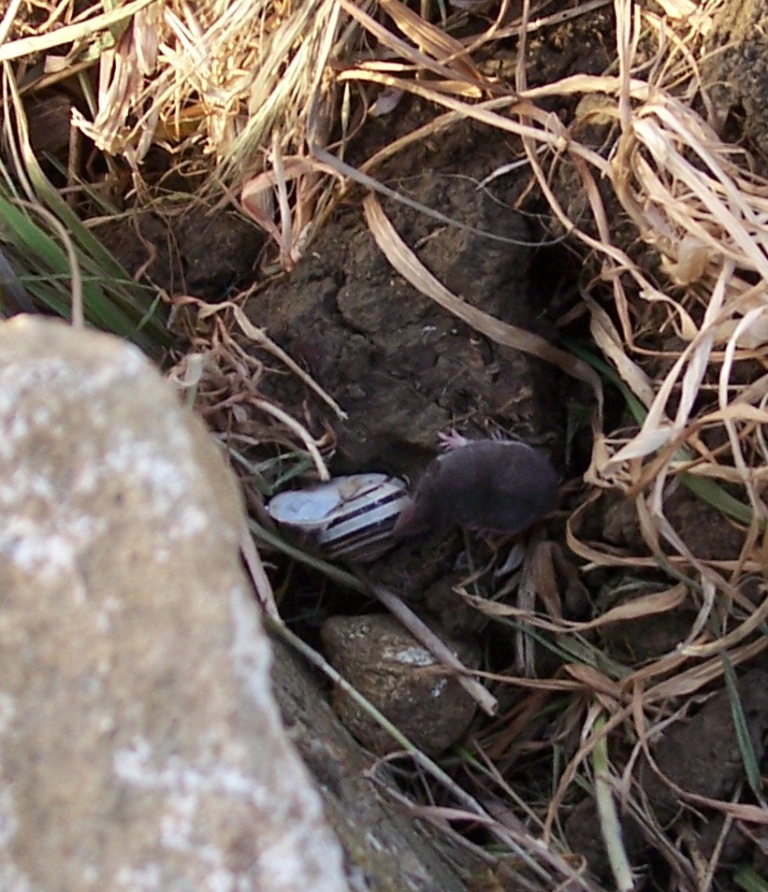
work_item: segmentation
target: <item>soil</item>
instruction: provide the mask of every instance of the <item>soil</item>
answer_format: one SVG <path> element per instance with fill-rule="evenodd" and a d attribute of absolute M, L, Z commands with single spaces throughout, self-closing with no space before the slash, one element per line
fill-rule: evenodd
<path fill-rule="evenodd" d="M 768 11 L 761 0 L 745 0 L 721 4 L 716 14 L 715 26 L 709 38 L 704 73 L 705 80 L 714 101 L 711 111 L 711 122 L 727 140 L 743 144 L 755 161 L 757 169 L 764 177 L 768 171 L 768 153 L 765 148 L 768 134 L 768 37 L 766 33 Z"/>
<path fill-rule="evenodd" d="M 414 477 L 437 447 L 437 434 L 455 425 L 471 435 L 500 431 L 549 446 L 562 464 L 566 415 L 562 397 L 564 382 L 545 365 L 488 341 L 425 298 L 392 272 L 355 209 L 342 214 L 319 238 L 310 256 L 288 280 L 258 295 L 246 307 L 249 316 L 309 369 L 318 382 L 349 412 L 349 421 L 333 425 L 338 439 L 336 469 L 341 472 L 381 468 Z M 474 178 L 435 170 L 439 159 L 433 159 L 431 173 L 402 177 L 396 184 L 419 202 L 458 219 L 467 227 L 501 236 L 505 241 L 493 242 L 478 232 L 449 227 L 399 203 L 385 202 L 385 209 L 397 230 L 436 277 L 470 303 L 499 319 L 552 336 L 554 332 L 546 316 L 546 306 L 529 288 L 530 234 L 524 218 L 510 207 L 510 196 L 477 191 Z"/>
<path fill-rule="evenodd" d="M 523 439 L 548 451 L 562 476 L 564 497 L 559 511 L 545 522 L 543 535 L 563 543 L 564 525 L 588 458 L 587 445 L 569 434 L 573 411 L 589 402 L 582 388 L 548 365 L 486 339 L 427 299 L 396 275 L 369 234 L 354 194 L 319 236 L 295 272 L 259 291 L 246 305 L 247 316 L 307 369 L 349 414 L 343 423 L 291 376 L 266 375 L 262 391 L 317 434 L 331 429 L 337 446 L 331 469 L 337 474 L 379 469 L 416 479 L 437 450 L 437 434 L 455 426 L 468 437 L 501 434 Z M 535 332 L 556 343 L 563 333 L 556 326 L 582 275 L 584 259 L 567 239 L 555 243 L 540 195 L 524 192 L 527 182 L 512 174 L 478 190 L 479 181 L 520 155 L 513 139 L 475 124 L 464 124 L 395 158 L 375 174 L 392 189 L 461 223 L 454 227 L 390 198 L 381 202 L 394 227 L 431 272 L 453 292 L 496 318 Z M 146 217 L 128 234 L 121 228 L 106 240 L 133 272 L 150 259 L 153 278 L 169 291 L 217 301 L 254 280 L 264 239 L 239 217 L 221 213 L 173 218 Z M 440 536 L 405 544 L 370 571 L 428 614 L 432 611 L 454 635 L 484 633 L 486 648 L 500 671 L 510 664 L 511 632 L 486 625 L 462 601 L 445 610 L 450 588 L 463 539 Z M 727 799 L 744 778 L 727 695 L 710 690 L 711 700 L 651 746 L 663 773 L 685 791 Z M 606 8 L 541 33 L 531 40 L 530 84 L 581 72 L 602 73 L 613 54 L 613 22 Z M 601 636 L 607 654 L 634 667 L 673 650 L 686 637 L 696 612 L 689 605 L 676 614 L 624 622 Z M 700 558 L 735 561 L 741 541 L 724 518 L 680 490 L 673 502 L 687 543 Z M 584 856 L 596 878 L 610 876 L 592 798 L 574 802 L 566 833 L 574 852 Z M 370 124 L 352 150 L 352 164 L 429 119 L 432 113 L 416 100 L 406 100 L 385 120 Z M 630 505 L 606 498 L 589 522 L 598 537 L 631 555 L 644 547 Z M 768 714 L 766 669 L 753 663 L 742 684 L 754 751 L 763 760 Z M 659 818 L 674 845 L 692 829 L 690 815 L 646 767 L 636 781 L 659 807 Z M 625 830 L 629 852 L 651 881 L 663 886 L 666 866 L 650 849 L 641 828 L 628 821 Z M 357 614 L 371 607 L 334 592 L 323 602 L 325 614 Z M 556 184 L 563 204 L 573 208 L 583 201 L 575 180 L 565 176 Z M 317 591 L 317 583 L 309 580 L 288 605 L 298 612 Z M 519 777 L 523 794 L 546 782 L 525 765 Z M 592 594 L 616 581 L 594 572 L 583 577 Z M 659 577 L 637 572 L 637 595 L 656 585 Z M 501 73 L 515 58 L 513 47 L 507 60 L 501 51 L 490 61 Z M 708 807 L 701 805 L 694 828 L 703 841 Z M 617 233 L 626 225 L 623 248 L 631 252 L 634 234 L 624 221 L 616 220 Z M 318 616 L 302 628 L 316 644 Z M 731 853 L 742 854 L 747 844 L 741 836 Z M 557 111 L 573 116 L 576 100 Z M 482 543 L 478 554 L 485 560 L 490 553 Z M 546 669 L 555 675 L 563 661 Z M 732 76 L 731 87 L 746 82 Z"/>
<path fill-rule="evenodd" d="M 237 213 L 196 206 L 180 214 L 162 216 L 157 213 L 143 213 L 128 221 L 109 222 L 98 229 L 100 238 L 131 274 L 144 273 L 156 287 L 171 295 L 189 294 L 206 301 L 215 302 L 226 299 L 251 280 L 255 274 L 259 255 L 265 240 L 263 234 Z"/>

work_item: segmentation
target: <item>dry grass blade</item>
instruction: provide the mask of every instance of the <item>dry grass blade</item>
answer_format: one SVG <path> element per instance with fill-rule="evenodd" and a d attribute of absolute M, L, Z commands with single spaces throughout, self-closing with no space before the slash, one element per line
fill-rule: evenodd
<path fill-rule="evenodd" d="M 635 887 L 635 881 L 628 856 L 625 849 L 621 822 L 613 795 L 609 771 L 609 764 L 606 739 L 601 739 L 593 752 L 593 763 L 595 774 L 595 797 L 600 823 L 600 828 L 617 889 L 621 892 L 631 892 Z"/>
<path fill-rule="evenodd" d="M 184 310 L 192 352 L 185 354 L 169 372 L 169 377 L 188 394 L 188 402 L 219 431 L 233 458 L 244 470 L 247 478 L 246 495 L 252 497 L 253 507 L 259 508 L 262 496 L 272 490 L 260 469 L 263 462 L 270 468 L 274 461 L 241 455 L 241 449 L 250 454 L 254 449 L 269 452 L 270 445 L 278 444 L 288 453 L 302 452 L 304 465 L 299 474 L 314 465 L 317 480 L 328 480 L 330 475 L 322 453 L 332 442 L 325 429 L 321 437 L 314 437 L 306 427 L 276 402 L 265 398 L 260 388 L 261 379 L 268 372 L 258 355 L 261 350 L 278 358 L 310 390 L 322 398 L 325 394 L 307 374 L 257 327 L 250 322 L 236 302 L 229 301 L 213 305 L 192 297 L 174 298 L 175 311 Z M 252 554 L 248 561 L 256 581 L 262 576 Z M 261 488 L 252 493 L 254 478 L 260 482 Z M 268 590 L 264 589 L 267 604 L 270 597 Z"/>
<path fill-rule="evenodd" d="M 270 339 L 263 330 L 252 324 L 243 311 L 238 305 L 227 302 L 223 304 L 219 304 L 216 309 L 228 307 L 232 309 L 235 319 L 243 334 L 256 344 L 266 349 L 278 358 L 324 402 L 333 410 L 340 419 L 345 420 L 348 416 L 341 408 L 312 377 L 305 372 L 287 353 Z"/>
<path fill-rule="evenodd" d="M 186 157 L 186 170 L 204 178 L 210 191 L 224 183 L 240 183 L 264 167 L 263 151 L 271 136 L 278 137 L 283 151 L 288 144 L 299 148 L 309 128 L 310 113 L 328 130 L 325 69 L 339 39 L 341 8 L 334 0 L 311 0 L 307 3 L 276 6 L 266 0 L 226 0 L 215 8 L 209 4 L 192 6 L 179 0 L 132 0 L 110 11 L 26 37 L 0 43 L 0 62 L 62 49 L 66 63 L 88 67 L 88 58 L 98 60 L 97 92 L 88 114 L 75 107 L 74 124 L 106 152 L 124 157 L 139 177 L 139 164 L 154 143 L 172 143 L 175 153 Z M 61 52 L 47 57 L 50 64 L 66 71 Z M 10 9 L 3 21 L 3 31 L 11 27 Z M 313 139 L 323 141 L 322 131 L 315 125 Z M 211 175 L 209 155 L 218 160 Z M 354 32 L 344 38 L 354 42 Z"/>
<path fill-rule="evenodd" d="M 0 63 L 26 56 L 31 56 L 58 47 L 71 44 L 88 38 L 99 32 L 108 31 L 116 25 L 120 25 L 145 8 L 157 2 L 157 0 L 131 0 L 107 12 L 95 15 L 79 23 L 49 30 L 34 37 L 22 38 L 5 43 L 0 40 Z M 7 11 L 0 30 L 0 39 L 4 30 L 7 34 L 13 22 L 13 15 L 16 10 L 16 5 L 12 4 Z"/>
<path fill-rule="evenodd" d="M 463 666 L 456 656 L 402 600 L 381 586 L 367 582 L 367 584 L 380 602 L 393 614 L 414 637 L 418 640 L 445 666 L 457 674 L 458 682 L 477 703 L 486 714 L 492 716 L 496 714 L 498 706 L 496 699 L 481 685 L 469 676 L 470 670 Z M 366 578 L 361 575 L 361 580 Z"/>
<path fill-rule="evenodd" d="M 496 601 L 489 601 L 465 592 L 465 599 L 484 614 L 498 618 L 505 617 L 516 617 L 529 619 L 532 625 L 545 631 L 560 633 L 569 632 L 584 632 L 646 616 L 653 616 L 669 612 L 678 608 L 688 599 L 687 588 L 681 584 L 663 592 L 642 595 L 631 601 L 611 609 L 590 621 L 578 621 L 568 620 L 558 616 L 547 619 L 534 614 L 529 610 Z"/>
<path fill-rule="evenodd" d="M 480 72 L 468 56 L 464 46 L 441 29 L 436 27 L 414 12 L 398 0 L 380 0 L 380 5 L 391 17 L 400 30 L 416 43 L 422 52 L 432 56 L 446 66 L 453 66 L 459 74 L 472 81 L 483 81 Z"/>
<path fill-rule="evenodd" d="M 273 589 L 265 570 L 260 554 L 254 543 L 247 526 L 244 521 L 240 537 L 240 547 L 243 558 L 255 590 L 258 601 L 265 613 L 276 621 L 279 617 L 279 613 Z"/>
<path fill-rule="evenodd" d="M 474 65 L 467 61 L 465 48 L 444 34 L 439 36 L 435 28 L 394 0 L 389 0 L 391 10 L 396 12 L 396 19 L 406 32 L 410 32 L 420 48 L 416 49 L 395 35 L 364 10 L 349 0 L 339 0 L 342 8 L 384 46 L 388 47 L 408 63 L 418 69 L 430 71 L 450 83 L 458 76 L 464 80 L 468 90 L 456 89 L 476 98 L 480 95 L 480 87 L 486 83 L 484 78 L 480 77 Z"/>

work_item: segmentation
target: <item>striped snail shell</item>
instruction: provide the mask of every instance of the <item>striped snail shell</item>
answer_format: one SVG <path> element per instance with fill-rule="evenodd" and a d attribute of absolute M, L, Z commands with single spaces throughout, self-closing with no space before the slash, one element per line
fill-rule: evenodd
<path fill-rule="evenodd" d="M 320 552 L 328 558 L 362 562 L 371 561 L 393 546 L 392 530 L 401 511 L 409 500 L 405 481 L 379 472 L 338 477 L 308 489 L 287 491 L 274 496 L 266 506 L 268 514 L 279 524 L 293 529 L 315 544 Z"/>

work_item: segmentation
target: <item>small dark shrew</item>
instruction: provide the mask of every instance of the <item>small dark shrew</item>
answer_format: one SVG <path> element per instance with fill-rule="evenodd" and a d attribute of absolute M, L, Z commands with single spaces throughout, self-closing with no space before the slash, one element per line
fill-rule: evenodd
<path fill-rule="evenodd" d="M 546 455 L 523 443 L 495 440 L 467 441 L 454 435 L 443 438 L 452 450 L 430 462 L 416 489 L 412 501 L 404 508 L 394 528 L 395 536 L 415 535 L 431 528 L 443 528 L 456 525 L 472 530 L 512 535 L 522 532 L 536 522 L 554 506 L 557 495 L 558 476 Z"/>

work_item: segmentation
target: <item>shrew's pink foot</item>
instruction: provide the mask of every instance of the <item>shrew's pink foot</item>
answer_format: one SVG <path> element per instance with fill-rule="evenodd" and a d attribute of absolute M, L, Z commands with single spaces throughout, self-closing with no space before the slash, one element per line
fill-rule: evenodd
<path fill-rule="evenodd" d="M 465 447 L 471 442 L 459 433 L 454 427 L 449 434 L 439 433 L 438 437 L 440 441 L 441 448 L 446 452 Z"/>

